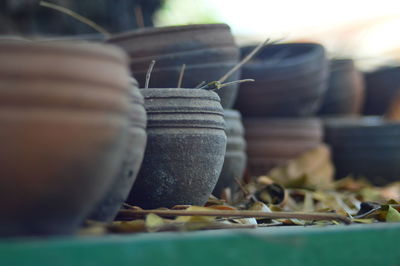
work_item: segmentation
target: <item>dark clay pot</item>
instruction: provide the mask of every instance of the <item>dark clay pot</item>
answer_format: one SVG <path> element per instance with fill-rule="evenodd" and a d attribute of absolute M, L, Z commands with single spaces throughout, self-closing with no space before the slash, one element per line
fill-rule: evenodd
<path fill-rule="evenodd" d="M 187 88 L 194 88 L 203 81 L 209 82 L 218 80 L 239 62 L 239 50 L 235 43 L 229 27 L 224 24 L 208 24 L 206 25 L 191 25 L 175 27 L 153 28 L 135 31 L 111 38 L 109 42 L 118 45 L 123 48 L 129 53 L 131 60 L 130 65 L 132 73 L 138 80 L 141 87 L 145 87 L 146 73 L 152 60 L 157 61 L 152 72 L 150 83 L 150 87 L 157 88 L 171 88 L 177 86 L 182 65 L 186 64 L 182 87 Z M 221 103 L 224 108 L 232 108 L 237 94 L 238 84 L 223 88 L 217 92 L 221 99 Z M 238 80 L 240 76 L 239 70 L 226 81 Z"/>
<path fill-rule="evenodd" d="M 137 87 L 131 87 L 130 110 L 129 119 L 130 117 L 130 126 L 127 133 L 128 134 L 128 138 L 123 159 L 118 172 L 112 184 L 109 188 L 107 193 L 94 209 L 88 219 L 106 222 L 111 222 L 115 217 L 124 202 L 125 202 L 137 176 L 144 154 L 147 137 L 145 129 L 147 120 L 143 97 Z"/>
<path fill-rule="evenodd" d="M 2 197 L 0 204 L 0 236 L 48 235 L 53 234 L 69 234 L 76 231 L 112 182 L 121 160 L 126 143 L 128 126 L 129 104 L 126 98 L 129 92 L 129 76 L 126 55 L 118 49 L 102 45 L 42 44 L 33 43 L 0 43 L 0 112 L 0 176 L 0 193 Z M 107 104 L 101 103 L 96 104 L 96 92 L 102 95 Z M 77 103 L 78 95 L 86 100 Z M 107 103 L 106 93 L 112 100 Z M 59 90 L 67 90 L 64 95 Z"/>
<path fill-rule="evenodd" d="M 326 58 L 324 49 L 321 45 L 312 43 L 291 43 L 266 46 L 258 55 L 242 67 L 242 78 L 254 78 L 255 82 L 241 84 L 235 108 L 239 110 L 244 117 L 264 116 L 285 116 L 289 117 L 298 116 L 308 116 L 314 114 L 318 109 L 322 101 L 326 89 L 328 74 L 328 62 Z M 242 48 L 242 57 L 246 55 L 255 47 L 251 46 Z"/>
<path fill-rule="evenodd" d="M 225 125 L 223 117 L 223 110 L 220 104 L 218 95 L 213 92 L 203 90 L 171 89 L 142 89 L 145 100 L 145 106 L 148 118 L 147 131 L 148 140 L 142 165 L 136 181 L 129 195 L 127 202 L 147 209 L 163 207 L 170 207 L 181 204 L 204 205 L 218 181 L 224 160 L 226 145 Z"/>
<path fill-rule="evenodd" d="M 284 164 L 293 159 L 308 151 L 318 147 L 322 142 L 322 127 L 321 122 L 317 119 L 312 118 L 294 119 L 279 119 L 247 118 L 244 121 L 245 133 L 247 144 L 248 166 L 249 173 L 253 175 L 264 175 L 274 167 Z"/>
<path fill-rule="evenodd" d="M 363 118 L 340 118 L 325 120 L 325 133 L 326 131 L 325 141 L 332 147 L 334 163 L 337 169 L 337 178 L 342 178 L 348 175 L 362 176 L 367 178 L 376 185 L 384 185 L 391 182 L 398 181 L 400 177 L 400 169 L 399 165 L 400 157 L 400 123 L 386 121 L 378 117 L 365 117 Z"/>
<path fill-rule="evenodd" d="M 392 102 L 400 93 L 400 67 L 387 67 L 365 74 L 366 90 L 366 94 L 364 110 L 364 114 L 369 115 L 383 115 L 388 109 Z"/>
<path fill-rule="evenodd" d="M 224 116 L 226 124 L 227 145 L 224 163 L 218 182 L 212 194 L 219 197 L 225 188 L 230 188 L 232 193 L 236 191 L 237 185 L 235 179 L 240 180 L 242 179 L 246 164 L 247 157 L 245 151 L 246 147 L 246 143 L 244 139 L 244 129 L 241 120 L 241 116 L 239 112 L 235 110 L 224 110 Z"/>
<path fill-rule="evenodd" d="M 352 59 L 337 59 L 331 61 L 330 68 L 330 74 L 328 82 L 328 88 L 323 103 L 319 112 L 320 115 L 355 115 L 361 113 L 364 101 L 364 79 L 362 74 L 356 68 Z"/>
<path fill-rule="evenodd" d="M 113 36 L 107 42 L 120 46 L 127 51 L 131 58 L 137 58 L 155 56 L 160 56 L 173 53 L 196 50 L 215 47 L 220 47 L 235 46 L 235 41 L 228 25 L 224 24 L 199 24 L 197 25 L 191 25 L 141 29 Z"/>

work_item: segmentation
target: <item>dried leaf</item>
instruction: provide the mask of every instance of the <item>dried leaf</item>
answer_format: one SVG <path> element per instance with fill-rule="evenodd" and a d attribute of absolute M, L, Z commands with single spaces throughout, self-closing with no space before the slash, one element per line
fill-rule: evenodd
<path fill-rule="evenodd" d="M 151 213 L 146 216 L 145 224 L 148 231 L 153 232 L 157 231 L 165 224 L 164 219 L 159 216 Z"/>
<path fill-rule="evenodd" d="M 207 223 L 212 222 L 216 220 L 216 217 L 210 216 L 178 216 L 177 218 L 176 216 L 175 222 L 184 223 L 191 223 L 189 222 L 196 223 Z M 191 206 L 185 210 L 190 211 L 211 211 L 215 210 L 215 209 L 208 207 Z"/>
<path fill-rule="evenodd" d="M 386 216 L 386 222 L 400 222 L 400 213 L 395 209 L 391 206 L 389 204 L 388 210 Z"/>

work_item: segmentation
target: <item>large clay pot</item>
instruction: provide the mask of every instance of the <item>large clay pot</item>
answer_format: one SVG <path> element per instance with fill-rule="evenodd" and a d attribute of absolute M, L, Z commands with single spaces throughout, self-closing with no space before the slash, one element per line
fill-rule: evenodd
<path fill-rule="evenodd" d="M 338 118 L 325 120 L 325 140 L 332 148 L 334 162 L 337 170 L 336 178 L 342 178 L 348 175 L 360 176 L 367 178 L 376 185 L 381 185 L 400 180 L 400 123 L 394 122 L 386 121 L 379 117 L 365 117 L 363 118 Z"/>
<path fill-rule="evenodd" d="M 127 198 L 133 184 L 136 179 L 144 154 L 146 142 L 146 112 L 144 108 L 144 102 L 143 97 L 137 87 L 131 86 L 130 111 L 129 116 L 130 126 L 128 130 L 128 140 L 126 145 L 123 159 L 118 172 L 112 184 L 103 198 L 94 209 L 89 217 L 92 220 L 108 222 L 112 221 Z"/>
<path fill-rule="evenodd" d="M 326 89 L 328 74 L 328 62 L 326 58 L 324 49 L 321 45 L 313 43 L 290 43 L 266 46 L 258 55 L 242 67 L 242 78 L 254 78 L 255 82 L 241 84 L 235 108 L 239 110 L 244 117 L 286 116 L 290 117 L 297 116 L 308 116 L 314 114 L 318 109 L 321 103 Z M 254 47 L 251 46 L 242 48 L 242 56 L 246 56 Z"/>
<path fill-rule="evenodd" d="M 203 205 L 207 201 L 218 180 L 223 164 L 226 146 L 226 136 L 224 131 L 225 125 L 223 117 L 223 110 L 220 104 L 218 95 L 213 92 L 203 90 L 171 89 L 142 89 L 145 100 L 145 106 L 148 118 L 147 130 L 148 140 L 142 166 L 127 202 L 145 208 L 171 207 L 180 204 Z"/>
<path fill-rule="evenodd" d="M 5 236 L 26 235 L 65 234 L 74 232 L 102 196 L 112 182 L 121 160 L 126 143 L 126 133 L 129 125 L 127 96 L 129 91 L 129 77 L 126 55 L 118 49 L 104 45 L 41 44 L 25 42 L 0 42 L 0 146 L 0 193 L 2 197 L 0 204 L 0 235 Z M 79 101 L 78 94 L 83 100 Z M 105 101 L 96 103 L 100 99 Z M 100 96 L 96 97 L 97 91 Z M 106 95 L 110 98 L 108 102 Z"/>
<path fill-rule="evenodd" d="M 225 188 L 230 188 L 231 192 L 235 192 L 237 187 L 236 178 L 239 182 L 242 178 L 246 165 L 246 159 L 247 159 L 245 151 L 246 147 L 246 143 L 244 139 L 244 129 L 241 120 L 241 116 L 239 112 L 235 110 L 224 110 L 224 116 L 226 124 L 227 145 L 224 163 L 218 182 L 215 188 L 214 187 L 213 195 L 219 197 Z"/>
<path fill-rule="evenodd" d="M 337 59 L 330 62 L 330 74 L 328 82 L 328 88 L 322 105 L 319 111 L 319 115 L 358 115 L 362 110 L 364 99 L 364 82 L 363 75 L 356 68 L 352 59 Z"/>
<path fill-rule="evenodd" d="M 240 55 L 232 34 L 228 25 L 224 24 L 207 24 L 203 25 L 190 25 L 174 27 L 150 28 L 131 32 L 115 36 L 109 39 L 108 42 L 118 45 L 123 48 L 129 53 L 131 60 L 130 65 L 132 73 L 138 80 L 141 87 L 145 87 L 146 73 L 151 61 L 155 59 L 156 63 L 152 72 L 150 83 L 150 87 L 165 88 L 177 87 L 177 85 L 182 65 L 186 63 L 186 70 L 183 79 L 182 87 L 187 88 L 194 88 L 203 81 L 208 82 L 219 80 L 225 74 L 238 63 Z M 237 84 L 217 90 L 217 92 L 221 99 L 221 103 L 224 108 L 231 108 L 235 101 L 238 88 Z M 226 81 L 238 80 L 240 76 L 240 70 L 239 70 Z"/>
<path fill-rule="evenodd" d="M 273 168 L 277 166 L 282 165 L 308 151 L 318 147 L 322 142 L 323 133 L 322 126 L 319 120 L 314 118 L 291 119 L 289 118 L 281 119 L 271 118 L 267 119 L 263 118 L 245 118 L 243 121 L 245 129 L 245 135 L 247 143 L 248 167 L 250 175 L 264 175 Z"/>

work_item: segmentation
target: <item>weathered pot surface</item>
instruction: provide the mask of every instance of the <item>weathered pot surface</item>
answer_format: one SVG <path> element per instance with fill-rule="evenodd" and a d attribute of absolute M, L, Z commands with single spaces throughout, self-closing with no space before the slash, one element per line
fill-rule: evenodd
<path fill-rule="evenodd" d="M 124 156 L 120 165 L 119 170 L 113 182 L 105 195 L 92 212 L 88 218 L 92 220 L 108 222 L 113 220 L 127 198 L 130 191 L 136 179 L 143 157 L 147 138 L 145 129 L 146 127 L 146 113 L 144 107 L 144 101 L 142 96 L 137 87 L 132 87 L 130 100 L 131 104 L 130 112 L 129 116 L 130 120 L 130 126 L 128 130 L 128 139 L 125 149 Z"/>
<path fill-rule="evenodd" d="M 224 130 L 223 110 L 219 102 L 219 97 L 213 92 L 203 90 L 171 89 L 142 89 L 145 100 L 145 106 L 148 117 L 148 124 L 147 129 L 148 141 L 141 169 L 128 199 L 128 203 L 146 208 L 170 207 L 181 204 L 202 205 L 206 202 L 215 186 L 222 168 L 226 146 L 226 136 Z"/>

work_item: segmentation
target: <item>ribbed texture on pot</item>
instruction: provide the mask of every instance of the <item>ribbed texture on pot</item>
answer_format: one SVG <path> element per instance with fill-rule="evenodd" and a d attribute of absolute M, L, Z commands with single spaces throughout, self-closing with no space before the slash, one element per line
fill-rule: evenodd
<path fill-rule="evenodd" d="M 400 123 L 385 121 L 379 117 L 365 117 L 363 118 L 340 118 L 325 120 L 325 141 L 332 147 L 334 163 L 337 169 L 337 178 L 341 178 L 350 175 L 365 177 L 375 184 L 382 185 L 398 180 L 400 177 L 400 168 L 399 164 L 400 152 Z"/>
<path fill-rule="evenodd" d="M 319 111 L 319 115 L 355 115 L 361 113 L 364 102 L 364 91 L 365 91 L 363 75 L 356 68 L 352 59 L 335 59 L 330 62 L 330 74 L 328 82 L 328 88 L 322 105 Z"/>
<path fill-rule="evenodd" d="M 0 46 L 0 62 L 7 62 L 0 65 L 0 100 L 3 105 L 30 107 L 39 106 L 59 109 L 64 108 L 101 110 L 122 113 L 126 113 L 128 107 L 127 99 L 129 84 L 129 73 L 127 67 L 127 58 L 123 51 L 115 47 L 108 45 L 80 43 L 67 43 L 45 44 L 29 42 L 21 42 L 1 41 Z"/>
<path fill-rule="evenodd" d="M 180 204 L 204 205 L 217 182 L 223 164 L 226 146 L 226 136 L 224 131 L 225 125 L 223 117 L 223 110 L 219 102 L 219 97 L 213 92 L 202 90 L 168 89 L 142 89 L 145 100 L 145 106 L 148 117 L 148 125 L 147 129 L 148 141 L 142 166 L 127 202 L 145 208 L 171 207 Z"/>
<path fill-rule="evenodd" d="M 218 80 L 238 63 L 240 57 L 239 50 L 235 43 L 233 36 L 228 25 L 224 24 L 209 24 L 205 25 L 190 25 L 175 27 L 151 28 L 127 33 L 111 38 L 109 42 L 120 46 L 126 50 L 130 56 L 130 64 L 132 73 L 138 80 L 143 88 L 146 78 L 146 73 L 152 60 L 156 61 L 151 77 L 150 83 L 150 87 L 155 88 L 172 88 L 177 86 L 177 85 L 183 63 L 186 65 L 181 87 L 188 88 L 194 88 L 202 82 L 209 82 Z M 236 84 L 221 89 L 217 91 L 221 98 L 221 103 L 224 108 L 228 108 L 232 107 L 236 97 L 238 85 Z M 240 71 L 239 70 L 226 80 L 227 82 L 240 79 Z"/>
<path fill-rule="evenodd" d="M 147 120 L 146 112 L 144 106 L 144 99 L 137 87 L 132 86 L 130 93 L 130 111 L 129 116 L 130 126 L 128 130 L 128 139 L 126 144 L 123 158 L 118 172 L 112 184 L 103 198 L 94 209 L 88 219 L 93 220 L 107 222 L 111 222 L 115 217 L 127 198 L 132 187 L 135 181 L 143 159 L 147 137 L 145 129 Z"/>
<path fill-rule="evenodd" d="M 219 197 L 225 188 L 230 188 L 232 193 L 236 191 L 237 185 L 235 179 L 240 180 L 242 179 L 243 175 L 246 165 L 247 156 L 245 151 L 246 147 L 246 142 L 244 139 L 244 130 L 243 125 L 241 120 L 241 116 L 239 112 L 235 110 L 224 110 L 224 114 L 226 125 L 225 131 L 227 136 L 227 144 L 225 158 L 223 167 L 217 184 L 212 194 Z"/>
<path fill-rule="evenodd" d="M 0 235 L 14 236 L 30 235 L 66 234 L 76 231 L 113 181 L 121 161 L 125 148 L 129 123 L 129 103 L 126 96 L 129 92 L 129 76 L 126 56 L 123 51 L 107 45 L 75 44 L 68 43 L 46 44 L 23 42 L 0 41 L 0 147 L 0 193 L 2 197 L 0 204 Z"/>
<path fill-rule="evenodd" d="M 327 86 L 328 70 L 328 62 L 326 58 L 324 49 L 321 45 L 312 43 L 291 43 L 266 46 L 258 55 L 242 67 L 242 79 L 247 78 L 255 78 L 255 83 L 241 83 L 235 108 L 239 110 L 245 117 L 279 117 L 283 116 L 287 117 L 306 116 L 314 114 L 320 106 Z M 242 47 L 242 56 L 246 56 L 254 47 Z"/>
<path fill-rule="evenodd" d="M 243 122 L 246 130 L 245 135 L 247 143 L 248 167 L 250 174 L 255 175 L 261 175 L 265 174 L 274 167 L 287 163 L 288 161 L 297 157 L 307 151 L 318 147 L 322 142 L 323 132 L 321 122 L 317 119 L 311 118 L 295 119 L 285 118 L 287 119 L 259 118 L 245 118 Z"/>

